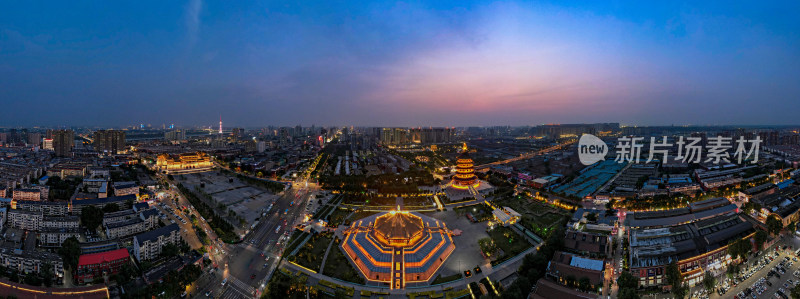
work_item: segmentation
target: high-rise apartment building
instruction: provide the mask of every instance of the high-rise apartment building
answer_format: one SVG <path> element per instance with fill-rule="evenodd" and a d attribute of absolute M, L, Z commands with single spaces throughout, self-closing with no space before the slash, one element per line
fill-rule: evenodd
<path fill-rule="evenodd" d="M 27 134 L 27 143 L 32 146 L 40 146 L 42 142 L 42 134 L 40 133 L 36 133 L 32 132 Z"/>
<path fill-rule="evenodd" d="M 69 156 L 74 145 L 74 131 L 70 130 L 52 130 L 53 148 L 55 152 L 56 156 Z"/>
<path fill-rule="evenodd" d="M 94 133 L 94 140 L 93 145 L 95 150 L 99 152 L 106 152 L 112 154 L 116 154 L 120 152 L 124 151 L 125 145 L 125 131 L 119 130 L 99 130 Z"/>
<path fill-rule="evenodd" d="M 53 139 L 51 138 L 44 138 L 42 144 L 42 149 L 49 150 L 54 150 Z"/>
<path fill-rule="evenodd" d="M 242 128 L 233 128 L 232 131 L 231 136 L 231 140 L 235 142 L 235 141 L 239 141 L 243 139 L 244 135 L 244 129 Z"/>
<path fill-rule="evenodd" d="M 175 141 L 186 140 L 186 131 L 184 130 L 175 130 L 171 131 L 165 132 L 165 139 L 169 141 Z"/>

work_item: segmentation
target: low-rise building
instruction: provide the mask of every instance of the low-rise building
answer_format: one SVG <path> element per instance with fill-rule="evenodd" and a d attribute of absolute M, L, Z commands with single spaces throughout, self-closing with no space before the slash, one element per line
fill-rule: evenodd
<path fill-rule="evenodd" d="M 573 277 L 577 280 L 583 278 L 587 278 L 592 286 L 602 287 L 604 280 L 605 263 L 604 260 L 587 258 L 564 252 L 559 251 L 554 254 L 552 261 L 548 264 L 546 275 L 561 283 L 565 283 L 568 277 Z"/>
<path fill-rule="evenodd" d="M 59 282 L 63 277 L 63 264 L 61 256 L 57 254 L 43 251 L 25 250 L 4 246 L 0 246 L 0 264 L 10 270 L 14 270 L 22 274 L 33 273 L 42 274 L 45 265 L 50 264 L 53 268 L 54 279 Z"/>
<path fill-rule="evenodd" d="M 142 232 L 146 230 L 146 225 L 144 221 L 137 217 L 127 221 L 110 223 L 105 225 L 107 238 L 111 239 L 116 238 L 121 238 L 137 234 Z"/>
<path fill-rule="evenodd" d="M 794 185 L 789 186 L 776 191 L 772 194 L 759 198 L 753 200 L 753 202 L 758 203 L 763 207 L 759 213 L 759 219 L 765 221 L 770 216 L 775 216 L 782 220 L 784 226 L 787 226 L 793 222 L 800 221 L 800 186 Z"/>
<path fill-rule="evenodd" d="M 533 290 L 528 297 L 530 299 L 551 299 L 555 298 L 562 299 L 597 299 L 597 293 L 586 293 L 569 288 L 547 279 L 539 279 Z"/>
<path fill-rule="evenodd" d="M 492 213 L 495 221 L 499 224 L 507 227 L 514 224 L 518 222 L 522 215 L 520 214 L 509 207 L 503 207 L 501 208 L 493 209 Z"/>
<path fill-rule="evenodd" d="M 180 230 L 179 226 L 176 224 L 171 224 L 166 226 L 136 235 L 133 240 L 134 245 L 133 252 L 135 257 L 140 261 L 149 260 L 156 257 L 161 254 L 163 247 L 168 244 L 176 244 L 181 241 Z"/>
<path fill-rule="evenodd" d="M 47 200 L 49 195 L 49 187 L 45 186 L 40 186 L 38 187 L 28 188 L 14 189 L 12 195 L 12 199 L 17 200 L 36 201 Z"/>
<path fill-rule="evenodd" d="M 41 226 L 42 228 L 61 229 L 77 229 L 79 226 L 79 216 L 66 216 L 56 217 L 44 216 L 43 221 Z"/>
<path fill-rule="evenodd" d="M 13 209 L 8 212 L 8 226 L 24 230 L 31 230 L 35 231 L 40 229 L 42 225 L 44 217 L 42 212 L 29 211 L 27 210 Z"/>
<path fill-rule="evenodd" d="M 625 221 L 626 226 L 633 228 L 646 227 L 650 228 L 657 227 L 667 227 L 711 218 L 722 215 L 733 215 L 738 213 L 738 206 L 723 198 L 714 198 L 693 203 L 688 207 L 659 211 L 628 212 Z"/>
<path fill-rule="evenodd" d="M 711 271 L 723 271 L 730 262 L 730 257 L 727 253 L 728 244 L 739 239 L 752 237 L 755 231 L 751 223 L 741 218 L 736 214 L 723 214 L 714 217 L 700 220 L 695 219 L 670 226 L 647 227 L 631 228 L 628 232 L 630 248 L 630 258 L 629 262 L 631 274 L 636 277 L 641 287 L 652 287 L 666 284 L 666 268 L 672 261 L 677 263 L 685 282 L 692 286 L 702 282 L 704 272 Z"/>
<path fill-rule="evenodd" d="M 139 196 L 139 186 L 134 182 L 113 182 L 114 195 L 117 196 L 132 195 Z"/>
<path fill-rule="evenodd" d="M 611 243 L 608 234 L 584 231 L 580 231 L 569 229 L 566 233 L 564 240 L 564 250 L 583 255 L 594 257 L 605 257 L 610 253 L 611 247 Z"/>
<path fill-rule="evenodd" d="M 97 198 L 78 200 L 72 200 L 72 212 L 75 214 L 80 214 L 83 207 L 90 206 L 94 206 L 101 209 L 108 204 L 115 204 L 121 209 L 127 206 L 126 202 L 135 202 L 137 198 L 135 195 L 127 195 L 123 196 L 116 196 L 104 198 Z"/>
<path fill-rule="evenodd" d="M 159 221 L 158 218 L 159 214 L 158 210 L 154 209 L 149 209 L 147 210 L 143 210 L 143 211 L 139 213 L 139 217 L 145 222 L 146 229 L 149 230 L 155 229 L 158 225 Z"/>
<path fill-rule="evenodd" d="M 137 202 L 139 203 L 134 203 L 132 207 L 134 211 L 139 212 L 141 212 L 145 210 L 150 209 L 150 204 L 147 202 Z"/>
<path fill-rule="evenodd" d="M 127 249 L 122 248 L 115 250 L 88 254 L 84 254 L 79 257 L 77 268 L 74 277 L 75 281 L 79 284 L 85 284 L 103 278 L 104 275 L 112 275 L 120 272 L 121 268 L 130 261 L 129 253 Z"/>
<path fill-rule="evenodd" d="M 107 225 L 113 223 L 128 221 L 139 216 L 136 213 L 133 209 L 127 209 L 115 212 L 105 213 L 103 216 L 103 225 Z"/>
<path fill-rule="evenodd" d="M 38 235 L 41 246 L 46 247 L 60 247 L 63 242 L 68 238 L 72 237 L 79 238 L 82 231 L 78 228 L 43 228 L 38 231 Z"/>
<path fill-rule="evenodd" d="M 87 171 L 89 176 L 92 178 L 109 178 L 110 176 L 110 171 L 108 168 L 98 167 L 89 167 Z"/>
<path fill-rule="evenodd" d="M 738 200 L 747 202 L 751 200 L 756 200 L 764 197 L 771 194 L 775 193 L 776 185 L 772 183 L 766 183 L 761 185 L 750 188 L 743 191 L 739 191 L 738 196 Z"/>
<path fill-rule="evenodd" d="M 17 209 L 41 212 L 46 216 L 65 216 L 69 214 L 70 210 L 69 203 L 65 202 L 37 201 L 15 201 L 15 208 Z"/>

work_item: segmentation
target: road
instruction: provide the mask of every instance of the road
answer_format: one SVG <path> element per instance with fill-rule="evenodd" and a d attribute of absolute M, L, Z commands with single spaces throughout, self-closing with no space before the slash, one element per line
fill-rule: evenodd
<path fill-rule="evenodd" d="M 245 237 L 241 243 L 234 245 L 225 244 L 221 246 L 226 252 L 219 261 L 219 272 L 212 275 L 207 273 L 207 278 L 202 284 L 198 283 L 199 289 L 192 293 L 197 297 L 203 297 L 207 291 L 213 291 L 213 298 L 251 298 L 260 294 L 266 284 L 269 274 L 277 268 L 277 263 L 288 238 L 288 232 L 292 231 L 294 226 L 304 221 L 305 209 L 309 198 L 318 188 L 315 184 L 307 184 L 303 181 L 297 182 L 273 203 L 273 207 Z M 222 283 L 224 279 L 228 279 L 223 287 Z"/>
<path fill-rule="evenodd" d="M 564 143 L 549 147 L 543 149 L 538 151 L 522 154 L 520 156 L 504 160 L 498 161 L 481 165 L 475 166 L 475 170 L 487 168 L 493 165 L 500 165 L 518 161 L 525 160 L 535 157 L 535 156 L 544 154 L 567 147 L 576 142 L 578 140 L 573 140 Z"/>

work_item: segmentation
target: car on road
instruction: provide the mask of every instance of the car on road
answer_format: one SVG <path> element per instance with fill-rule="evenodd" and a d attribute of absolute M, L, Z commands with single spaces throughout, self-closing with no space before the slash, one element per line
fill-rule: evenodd
<path fill-rule="evenodd" d="M 221 283 L 222 287 L 223 286 L 227 283 L 227 278 L 225 278 Z"/>
<path fill-rule="evenodd" d="M 206 292 L 205 295 L 206 297 L 210 297 L 213 293 L 214 292 L 210 290 Z"/>
<path fill-rule="evenodd" d="M 250 279 L 254 279 L 256 276 L 256 274 L 251 274 Z"/>

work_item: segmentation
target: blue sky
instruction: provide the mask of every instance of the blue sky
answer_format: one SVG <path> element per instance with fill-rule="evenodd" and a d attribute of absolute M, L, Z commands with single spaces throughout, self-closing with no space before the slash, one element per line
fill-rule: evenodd
<path fill-rule="evenodd" d="M 430 1 L 381 2 L 345 1 L 238 1 L 216 2 L 196 0 L 190 1 L 132 1 L 62 2 L 10 1 L 0 4 L 0 88 L 1 126 L 58 125 L 127 125 L 140 123 L 188 125 L 212 125 L 221 113 L 226 124 L 242 126 L 285 125 L 463 126 L 468 125 L 532 125 L 544 123 L 615 122 L 630 124 L 799 124 L 800 98 L 800 2 L 694 2 L 590 1 L 565 4 L 540 2 Z"/>

